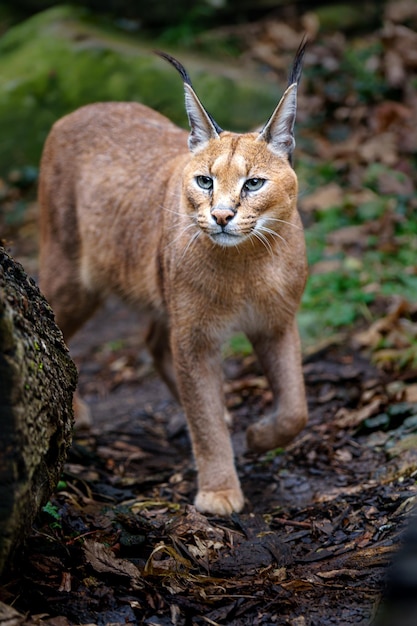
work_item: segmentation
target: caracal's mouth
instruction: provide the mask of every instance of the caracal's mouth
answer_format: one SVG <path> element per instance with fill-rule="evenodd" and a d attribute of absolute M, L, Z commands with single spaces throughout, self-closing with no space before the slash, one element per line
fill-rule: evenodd
<path fill-rule="evenodd" d="M 243 240 L 247 239 L 248 235 L 231 231 L 221 230 L 222 231 L 208 233 L 211 239 L 216 245 L 224 247 L 230 247 L 239 245 Z"/>

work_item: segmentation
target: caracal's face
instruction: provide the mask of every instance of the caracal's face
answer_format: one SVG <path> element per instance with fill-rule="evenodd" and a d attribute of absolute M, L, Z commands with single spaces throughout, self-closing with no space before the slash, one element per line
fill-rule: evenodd
<path fill-rule="evenodd" d="M 223 131 L 217 139 L 211 139 L 204 148 L 194 154 L 184 173 L 184 190 L 187 201 L 187 210 L 199 233 L 208 236 L 213 243 L 223 247 L 236 246 L 251 238 L 254 244 L 261 243 L 268 248 L 274 240 L 281 239 L 280 231 L 293 214 L 295 199 L 297 195 L 297 179 L 286 155 L 279 156 L 271 151 L 265 141 L 259 140 L 259 135 L 255 133 L 240 135 Z"/>

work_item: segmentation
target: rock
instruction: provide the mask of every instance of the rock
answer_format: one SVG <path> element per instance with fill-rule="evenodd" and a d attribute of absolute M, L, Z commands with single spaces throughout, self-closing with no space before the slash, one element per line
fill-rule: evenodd
<path fill-rule="evenodd" d="M 62 335 L 55 323 L 52 311 L 32 279 L 27 276 L 21 265 L 17 263 L 0 246 L 0 502 L 0 573 L 15 547 L 23 543 L 36 515 L 52 494 L 60 477 L 67 451 L 70 446 L 73 422 L 72 399 L 77 377 L 76 370 L 63 341 Z"/>

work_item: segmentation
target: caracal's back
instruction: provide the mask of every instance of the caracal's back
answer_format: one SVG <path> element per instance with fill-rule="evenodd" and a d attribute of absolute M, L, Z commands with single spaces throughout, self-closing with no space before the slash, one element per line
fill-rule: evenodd
<path fill-rule="evenodd" d="M 56 290 L 55 283 L 60 281 L 70 300 L 79 296 L 79 280 L 89 289 L 91 313 L 95 308 L 93 302 L 107 291 L 123 291 L 143 300 L 144 307 L 156 293 L 148 287 L 156 281 L 158 268 L 150 260 L 161 231 L 164 214 L 162 210 L 168 185 L 173 173 L 189 155 L 187 144 L 188 133 L 171 123 L 167 118 L 143 105 L 135 103 L 100 103 L 85 106 L 55 123 L 46 143 L 42 157 L 39 195 L 41 208 L 41 287 L 48 293 Z M 79 268 L 67 268 L 67 254 L 81 263 Z M 42 261 L 47 256 L 54 256 L 56 261 L 53 266 Z M 64 335 L 71 333 L 63 322 Z M 139 276 L 144 277 L 144 289 L 140 285 Z M 60 276 L 56 275 L 56 266 L 61 267 Z"/>

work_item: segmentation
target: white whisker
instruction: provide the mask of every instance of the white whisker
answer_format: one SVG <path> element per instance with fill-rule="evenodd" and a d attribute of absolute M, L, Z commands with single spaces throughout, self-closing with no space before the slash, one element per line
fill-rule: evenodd
<path fill-rule="evenodd" d="M 181 211 L 176 211 L 163 206 L 164 205 L 159 205 L 162 210 L 166 212 L 172 213 L 172 214 L 180 216 L 184 216 L 184 213 L 180 212 Z"/>
<path fill-rule="evenodd" d="M 253 236 L 257 238 L 265 247 L 268 251 L 271 256 L 273 256 L 273 251 L 271 246 L 269 242 L 265 236 L 258 230 L 254 230 L 253 232 L 252 230 L 251 236 Z"/>
<path fill-rule="evenodd" d="M 288 243 L 282 235 L 263 225 L 258 225 L 257 228 L 259 231 L 270 234 L 271 235 L 280 239 L 281 240 L 288 246 Z"/>
<path fill-rule="evenodd" d="M 181 256 L 180 261 L 182 261 L 189 249 L 202 234 L 202 230 L 198 230 L 192 235 Z"/>
<path fill-rule="evenodd" d="M 167 228 L 168 231 L 179 231 L 181 225 L 181 221 L 177 221 Z M 184 232 L 185 229 L 187 229 L 196 224 L 193 221 L 189 223 L 186 226 L 181 229 L 181 233 Z"/>
<path fill-rule="evenodd" d="M 181 239 L 186 232 L 188 230 L 196 226 L 194 222 L 191 222 L 181 230 L 179 234 L 171 241 L 167 244 L 166 248 L 168 248 L 173 245 L 180 239 Z M 177 228 L 177 226 L 174 227 Z M 199 233 L 199 231 L 196 232 Z"/>
<path fill-rule="evenodd" d="M 293 227 L 298 230 L 302 231 L 303 229 L 300 225 L 284 220 L 267 216 L 265 217 L 265 221 L 274 221 L 282 223 Z"/>

